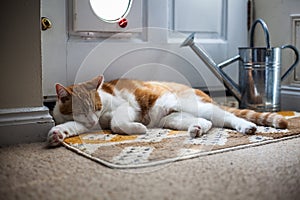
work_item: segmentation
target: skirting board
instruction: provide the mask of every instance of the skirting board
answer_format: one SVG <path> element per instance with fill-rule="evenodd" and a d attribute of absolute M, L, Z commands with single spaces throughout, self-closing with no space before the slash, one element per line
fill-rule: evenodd
<path fill-rule="evenodd" d="M 16 108 L 10 109 L 0 109 L 0 146 L 6 146 L 15 144 L 24 143 L 38 142 L 45 141 L 47 136 L 48 131 L 54 126 L 54 121 L 49 113 L 49 108 L 43 106 L 43 107 Z"/>

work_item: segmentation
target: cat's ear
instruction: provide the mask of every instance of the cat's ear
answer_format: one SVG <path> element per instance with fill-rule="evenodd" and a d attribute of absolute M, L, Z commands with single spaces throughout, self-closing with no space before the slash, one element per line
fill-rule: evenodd
<path fill-rule="evenodd" d="M 65 98 L 70 96 L 70 94 L 68 90 L 62 85 L 57 83 L 55 87 L 56 88 L 56 92 L 59 99 L 61 100 L 65 99 Z"/>
<path fill-rule="evenodd" d="M 96 90 L 97 90 L 102 87 L 103 81 L 104 83 L 104 79 L 103 75 L 100 75 L 96 77 L 92 80 L 94 86 L 96 86 Z"/>

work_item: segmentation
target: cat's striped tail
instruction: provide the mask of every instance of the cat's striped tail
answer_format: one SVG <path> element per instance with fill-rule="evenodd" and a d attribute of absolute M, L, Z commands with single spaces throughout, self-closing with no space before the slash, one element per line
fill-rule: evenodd
<path fill-rule="evenodd" d="M 252 110 L 246 109 L 240 109 L 223 106 L 222 107 L 223 109 L 231 113 L 232 113 L 238 117 L 240 117 L 252 122 L 258 125 L 269 126 L 271 126 L 277 128 L 287 128 L 288 126 L 288 122 L 285 117 L 276 113 L 270 112 L 257 112 Z"/>

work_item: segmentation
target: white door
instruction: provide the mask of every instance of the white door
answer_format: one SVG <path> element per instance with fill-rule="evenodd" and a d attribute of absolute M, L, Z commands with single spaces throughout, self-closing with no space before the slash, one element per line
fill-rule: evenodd
<path fill-rule="evenodd" d="M 59 82 L 66 84 L 71 84 L 89 79 L 99 74 L 104 74 L 106 80 L 123 77 L 150 80 L 176 81 L 207 90 L 223 90 L 222 85 L 189 47 L 180 48 L 180 45 L 191 32 L 196 32 L 196 42 L 204 47 L 213 59 L 218 63 L 236 55 L 240 46 L 247 46 L 247 4 L 245 0 L 133 0 L 129 11 L 126 17 L 128 24 L 125 28 L 120 27 L 118 22 L 108 22 L 96 16 L 88 1 L 76 0 L 71 1 L 53 0 L 42 0 L 42 16 L 48 17 L 52 22 L 52 28 L 42 32 L 43 74 L 43 91 L 45 97 L 55 96 L 54 83 Z M 237 80 L 237 64 L 225 68 L 231 77 Z"/>

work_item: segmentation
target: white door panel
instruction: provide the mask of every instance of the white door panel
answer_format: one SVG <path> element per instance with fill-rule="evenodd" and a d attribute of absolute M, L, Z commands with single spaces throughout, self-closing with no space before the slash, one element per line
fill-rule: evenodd
<path fill-rule="evenodd" d="M 195 0 L 190 0 L 188 1 L 184 0 L 173 0 L 173 18 L 174 30 L 182 32 L 202 32 L 221 35 L 222 29 L 222 22 L 223 24 L 222 16 L 226 14 L 223 12 L 223 2 L 226 1 L 218 0 L 201 0 L 203 1 Z"/>
<path fill-rule="evenodd" d="M 67 73 L 66 75 L 67 57 L 67 50 L 66 46 L 67 42 L 67 30 L 66 7 L 65 0 L 41 0 L 41 17 L 45 17 L 49 18 L 52 24 L 52 28 L 41 32 L 42 47 L 42 63 L 43 71 L 42 69 L 43 77 L 43 92 L 44 96 L 50 96 L 55 95 L 54 84 L 58 82 L 66 85 L 66 81 Z"/>
<path fill-rule="evenodd" d="M 206 20 L 212 22 L 210 28 L 205 25 L 191 23 L 191 29 L 184 25 L 184 12 L 188 13 L 188 11 L 180 11 L 180 5 L 186 1 L 174 0 L 162 0 L 158 1 L 150 0 L 141 0 L 142 9 L 132 14 L 141 15 L 142 20 L 137 22 L 135 27 L 140 26 L 132 35 L 130 29 L 127 35 L 123 33 L 118 35 L 113 34 L 104 36 L 114 36 L 114 38 L 83 37 L 77 33 L 79 29 L 74 29 L 70 31 L 65 42 L 65 54 L 60 55 L 60 57 L 65 56 L 66 63 L 64 67 L 58 67 L 52 68 L 46 63 L 42 63 L 45 70 L 44 93 L 45 96 L 50 96 L 54 94 L 54 83 L 57 82 L 57 77 L 52 79 L 49 72 L 65 74 L 66 76 L 62 83 L 71 84 L 75 82 L 84 81 L 101 73 L 105 74 L 105 79 L 109 80 L 121 77 L 145 79 L 148 80 L 157 80 L 174 81 L 189 84 L 194 87 L 221 89 L 222 85 L 189 47 L 180 48 L 180 45 L 187 36 L 193 31 L 197 30 L 197 34 L 196 42 L 202 45 L 205 49 L 215 60 L 218 63 L 237 54 L 239 46 L 247 46 L 246 18 L 246 0 L 220 0 L 223 9 L 218 9 L 211 13 L 218 12 L 217 19 L 210 19 L 216 16 L 207 12 L 210 17 Z M 226 69 L 234 79 L 237 79 L 237 63 L 236 65 L 227 67 Z M 100 34 L 107 29 L 98 29 L 96 33 L 92 27 L 90 33 Z M 43 57 L 51 57 L 51 51 L 43 50 Z M 49 32 L 46 37 L 53 38 L 58 37 Z M 82 10 L 78 6 L 76 11 L 85 12 L 92 12 L 89 10 Z M 45 46 L 53 51 L 59 47 Z M 57 17 L 65 17 L 66 13 L 61 12 Z M 59 1 L 56 6 L 60 6 L 63 1 Z M 205 0 L 201 0 L 207 4 L 211 1 Z M 68 24 L 74 23 L 72 17 Z M 180 12 L 181 18 L 175 15 Z M 120 31 L 118 26 L 114 32 Z M 197 0 L 188 0 L 192 2 Z M 70 6 L 67 2 L 66 6 Z M 174 10 L 177 5 L 176 12 Z M 43 41 L 48 39 L 43 38 Z"/>

